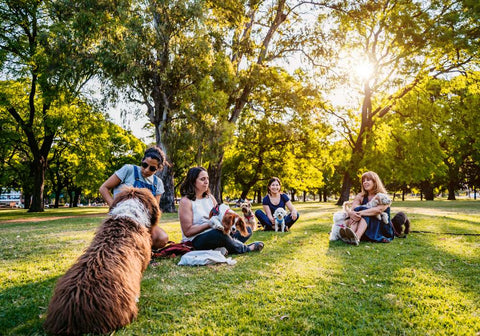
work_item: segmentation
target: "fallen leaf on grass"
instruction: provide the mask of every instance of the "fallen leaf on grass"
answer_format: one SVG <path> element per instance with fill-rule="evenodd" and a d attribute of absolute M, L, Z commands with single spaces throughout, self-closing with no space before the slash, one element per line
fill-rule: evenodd
<path fill-rule="evenodd" d="M 363 278 L 361 278 L 361 279 L 364 285 L 365 283 L 366 285 L 366 280 Z"/>
<path fill-rule="evenodd" d="M 306 285 L 301 287 L 305 288 L 314 288 L 317 286 L 313 285 Z"/>
<path fill-rule="evenodd" d="M 280 317 L 280 320 L 288 319 L 290 317 L 288 315 L 284 315 Z"/>
<path fill-rule="evenodd" d="M 349 255 L 351 255 L 351 254 L 347 249 L 346 253 Z"/>
<path fill-rule="evenodd" d="M 381 288 L 382 287 L 384 286 L 381 284 L 376 284 L 376 286 Z"/>

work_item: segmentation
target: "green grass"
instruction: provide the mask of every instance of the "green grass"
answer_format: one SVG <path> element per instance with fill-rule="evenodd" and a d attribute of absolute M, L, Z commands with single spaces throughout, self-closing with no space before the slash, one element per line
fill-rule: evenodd
<path fill-rule="evenodd" d="M 297 203 L 301 217 L 290 233 L 255 232 L 252 239 L 265 241 L 265 248 L 262 252 L 234 256 L 238 263 L 234 266 L 220 265 L 193 268 L 177 266 L 179 258 L 156 261 L 144 274 L 138 319 L 126 328 L 117 331 L 115 335 L 420 335 L 480 335 L 480 236 L 453 235 L 444 233 L 467 233 L 480 234 L 480 202 L 466 201 L 439 201 L 429 202 L 407 201 L 394 203 L 392 213 L 403 210 L 410 216 L 413 230 L 438 232 L 443 234 L 412 233 L 407 239 L 396 239 L 390 244 L 363 243 L 358 247 L 328 240 L 332 214 L 338 207 L 330 203 Z M 89 243 L 102 218 L 97 216 L 81 216 L 37 222 L 0 223 L 0 335 L 43 335 L 42 323 L 56 281 L 70 266 Z M 171 239 L 178 242 L 181 238 L 177 214 L 164 214 L 161 222 Z M 71 216 L 72 212 L 85 214 L 83 209 L 56 212 L 50 209 L 39 216 Z M 13 219 L 26 215 L 17 209 L 16 214 L 1 218 Z"/>

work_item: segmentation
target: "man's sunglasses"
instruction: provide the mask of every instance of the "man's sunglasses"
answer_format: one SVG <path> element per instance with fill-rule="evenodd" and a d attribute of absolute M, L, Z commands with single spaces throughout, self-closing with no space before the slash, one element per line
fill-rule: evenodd
<path fill-rule="evenodd" d="M 151 166 L 147 163 L 145 162 L 143 162 L 141 163 L 142 167 L 146 169 L 148 167 L 151 172 L 155 172 L 158 168 L 154 166 Z"/>

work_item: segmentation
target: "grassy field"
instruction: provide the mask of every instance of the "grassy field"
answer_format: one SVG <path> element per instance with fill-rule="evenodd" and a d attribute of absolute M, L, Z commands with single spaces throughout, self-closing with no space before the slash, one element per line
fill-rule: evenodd
<path fill-rule="evenodd" d="M 263 252 L 232 256 L 238 261 L 235 266 L 219 265 L 193 268 L 177 266 L 179 258 L 155 261 L 144 274 L 138 319 L 126 328 L 116 331 L 115 335 L 414 335 L 480 335 L 480 201 L 438 201 L 430 202 L 410 201 L 393 203 L 392 213 L 403 210 L 410 216 L 413 230 L 435 233 L 411 233 L 407 239 L 396 239 L 390 244 L 363 243 L 358 247 L 328 240 L 332 214 L 338 207 L 330 203 L 297 203 L 301 217 L 289 233 L 255 232 L 252 239 L 266 242 Z M 0 210 L 0 335 L 44 335 L 42 324 L 55 283 L 89 244 L 106 208 L 80 208 L 76 209 L 49 209 L 41 215 L 26 214 L 25 210 Z M 180 240 L 179 223 L 176 214 L 164 214 L 161 224 L 175 242 Z"/>

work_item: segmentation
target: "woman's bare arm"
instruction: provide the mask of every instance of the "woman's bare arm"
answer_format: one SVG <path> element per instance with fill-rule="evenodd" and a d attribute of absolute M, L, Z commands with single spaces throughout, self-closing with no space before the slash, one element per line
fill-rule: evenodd
<path fill-rule="evenodd" d="M 208 223 L 198 225 L 193 225 L 193 216 L 192 201 L 186 197 L 182 197 L 179 203 L 179 218 L 181 227 L 183 232 L 186 237 L 190 237 L 202 232 L 211 227 Z"/>

